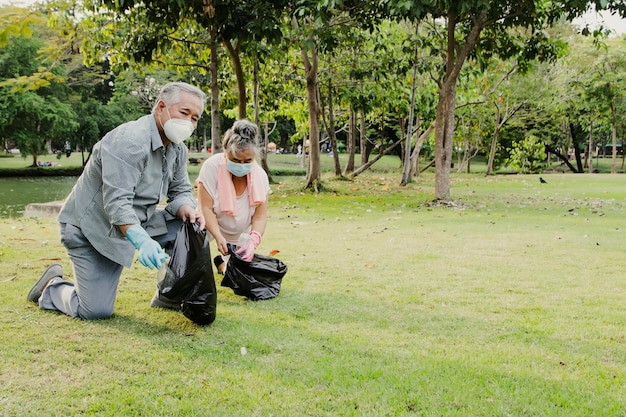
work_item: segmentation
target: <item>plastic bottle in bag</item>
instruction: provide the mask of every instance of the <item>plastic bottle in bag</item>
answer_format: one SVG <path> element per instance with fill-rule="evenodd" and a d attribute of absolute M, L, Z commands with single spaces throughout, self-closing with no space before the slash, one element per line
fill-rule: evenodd
<path fill-rule="evenodd" d="M 242 247 L 246 245 L 250 238 L 250 234 L 245 232 L 241 234 L 238 240 L 237 245 L 238 247 Z"/>

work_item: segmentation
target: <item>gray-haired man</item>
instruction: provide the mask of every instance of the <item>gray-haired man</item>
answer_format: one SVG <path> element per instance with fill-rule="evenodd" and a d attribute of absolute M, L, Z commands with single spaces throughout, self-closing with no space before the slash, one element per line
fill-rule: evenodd
<path fill-rule="evenodd" d="M 41 308 L 60 311 L 70 316 L 83 319 L 100 319 L 110 317 L 113 313 L 118 283 L 123 267 L 131 267 L 135 248 L 139 251 L 138 260 L 149 269 L 159 268 L 167 256 L 163 248 L 172 243 L 177 230 L 185 219 L 199 223 L 204 229 L 204 218 L 198 210 L 187 172 L 187 149 L 182 142 L 191 135 L 204 111 L 207 96 L 199 89 L 186 83 L 174 82 L 163 87 L 150 114 L 119 126 L 104 136 L 93 148 L 91 157 L 59 214 L 61 241 L 66 248 L 74 269 L 74 283 L 64 280 L 61 266 L 57 264 L 50 266 L 39 279 L 27 296 L 28 301 L 38 302 Z M 165 210 L 157 210 L 157 204 L 166 199 Z"/>

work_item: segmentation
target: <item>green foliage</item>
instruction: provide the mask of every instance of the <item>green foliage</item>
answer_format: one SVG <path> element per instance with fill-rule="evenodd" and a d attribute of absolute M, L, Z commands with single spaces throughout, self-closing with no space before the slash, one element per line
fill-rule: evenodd
<path fill-rule="evenodd" d="M 67 95 L 66 89 L 57 81 L 62 81 L 62 77 L 57 77 L 53 80 L 45 80 L 36 76 L 33 78 L 35 82 L 23 84 L 23 80 L 28 79 L 39 71 L 42 59 L 39 50 L 45 44 L 43 40 L 32 37 L 12 37 L 0 54 L 0 108 L 4 109 L 3 115 L 0 121 L 0 135 L 6 139 L 13 141 L 15 146 L 19 147 L 24 155 L 29 154 L 33 155 L 33 165 L 37 165 L 37 157 L 45 148 L 46 142 L 55 140 L 62 141 L 76 129 L 75 115 L 70 105 L 64 102 Z"/>
<path fill-rule="evenodd" d="M 260 123 L 280 121 L 272 139 L 299 142 L 308 135 L 309 123 L 303 80 L 301 45 L 315 45 L 319 54 L 318 86 L 322 97 L 332 88 L 339 141 L 344 140 L 349 105 L 366 111 L 368 145 L 380 148 L 402 134 L 409 113 L 414 45 L 419 47 L 416 111 L 424 129 L 434 118 L 441 85 L 456 69 L 446 61 L 448 39 L 445 24 L 448 16 L 455 17 L 454 50 L 460 55 L 475 22 L 482 26 L 474 48 L 467 55 L 468 64 L 459 69 L 456 87 L 457 106 L 484 101 L 486 106 L 471 106 L 458 116 L 454 147 L 463 146 L 485 154 L 495 119 L 493 101 L 488 99 L 489 88 L 479 83 L 486 78 L 492 88 L 501 69 L 516 61 L 519 71 L 529 73 L 522 83 L 519 79 L 499 89 L 503 111 L 516 105 L 525 94 L 529 98 L 515 118 L 505 125 L 500 135 L 502 155 L 524 136 L 534 135 L 555 149 L 567 149 L 571 144 L 569 124 L 574 126 L 576 145 L 583 147 L 592 122 L 599 141 L 606 141 L 611 129 L 611 104 L 618 138 L 624 128 L 623 99 L 619 89 L 623 63 L 608 57 L 623 55 L 623 40 L 603 40 L 604 48 L 613 51 L 601 62 L 600 51 L 592 55 L 593 43 L 582 42 L 570 26 L 562 24 L 554 31 L 546 26 L 580 14 L 591 2 L 582 0 L 550 2 L 525 0 L 514 4 L 504 1 L 395 1 L 373 2 L 300 0 L 289 2 L 215 0 L 187 2 L 167 0 L 135 1 L 91 1 L 80 3 L 53 2 L 42 8 L 52 22 L 50 29 L 34 23 L 43 21 L 45 14 L 14 8 L 0 8 L 0 41 L 23 42 L 36 28 L 44 60 L 26 60 L 19 65 L 32 65 L 29 73 L 0 80 L 0 85 L 12 87 L 2 92 L 46 90 L 64 104 L 71 104 L 77 124 L 67 123 L 72 129 L 51 136 L 69 138 L 73 145 L 88 147 L 113 126 L 149 112 L 155 87 L 173 79 L 187 80 L 208 90 L 211 83 L 209 72 L 211 31 L 232 45 L 242 63 L 244 76 L 238 80 L 223 48 L 219 50 L 218 84 L 221 118 L 238 117 L 237 83 L 244 83 L 251 104 L 252 66 L 257 61 L 260 69 Z M 8 100 L 0 103 L 0 132 L 13 116 Z M 312 24 L 295 30 L 290 23 L 293 15 Z M 598 2 L 599 7 L 624 10 L 620 2 Z M 4 60 L 7 72 L 13 71 L 18 62 Z M 204 118 L 198 132 L 209 130 L 209 118 Z M 24 43 L 20 46 L 25 52 L 34 46 Z M 81 66 L 81 56 L 91 67 Z M 587 69 L 596 69 L 595 75 L 586 74 Z M 56 88 L 64 83 L 68 86 L 62 91 Z M 564 41 L 570 44 L 567 57 Z M 10 144 L 10 135 L 2 135 Z"/>
<path fill-rule="evenodd" d="M 0 47 L 6 46 L 12 37 L 22 37 L 27 38 L 32 37 L 33 33 L 32 26 L 45 25 L 45 17 L 39 13 L 34 13 L 24 8 L 9 6 L 0 6 Z"/>
<path fill-rule="evenodd" d="M 143 90 L 119 77 L 117 81 L 105 61 L 91 67 L 82 65 L 78 51 L 66 48 L 60 32 L 42 25 L 31 28 L 37 36 L 28 37 L 20 36 L 11 36 L 6 46 L 0 50 L 0 109 L 0 133 L 6 146 L 19 148 L 23 155 L 32 155 L 35 166 L 40 154 L 52 149 L 61 149 L 67 140 L 74 147 L 89 150 L 94 143 L 107 132 L 119 124 L 149 112 L 153 101 L 147 104 L 141 102 L 141 95 L 131 93 Z M 114 87 L 118 100 L 111 100 Z M 76 36 L 78 32 L 70 31 L 66 35 Z M 46 23 L 41 18 L 38 23 Z"/>
<path fill-rule="evenodd" d="M 538 137 L 532 135 L 528 135 L 520 142 L 514 143 L 512 149 L 510 149 L 510 156 L 508 160 L 509 166 L 513 169 L 523 174 L 534 174 L 542 172 L 543 161 L 546 159 L 545 147 Z"/>

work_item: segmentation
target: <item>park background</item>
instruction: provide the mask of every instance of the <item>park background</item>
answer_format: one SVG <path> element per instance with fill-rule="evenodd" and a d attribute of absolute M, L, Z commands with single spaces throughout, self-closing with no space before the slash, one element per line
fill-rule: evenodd
<path fill-rule="evenodd" d="M 350 3 L 305 1 L 257 2 L 153 2 L 142 8 L 131 2 L 41 2 L 26 8 L 3 6 L 0 38 L 3 48 L 0 85 L 3 90 L 0 131 L 6 151 L 30 156 L 35 167 L 42 152 L 81 151 L 85 160 L 93 144 L 114 126 L 148 112 L 161 85 L 174 78 L 189 81 L 210 91 L 209 107 L 188 147 L 193 151 L 219 151 L 221 133 L 236 119 L 246 117 L 259 124 L 266 148 L 293 154 L 300 148 L 309 154 L 303 187 L 322 190 L 320 154 L 332 154 L 335 176 L 352 177 L 367 169 L 383 154 L 398 154 L 404 163 L 400 181 L 404 185 L 431 163 L 435 170 L 435 199 L 451 200 L 450 172 L 471 172 L 471 165 L 483 156 L 487 161 L 487 175 L 505 168 L 524 173 L 540 173 L 546 160 L 559 159 L 570 172 L 594 172 L 590 157 L 612 155 L 611 173 L 623 170 L 624 81 L 624 33 L 614 30 L 615 20 L 625 12 L 620 2 L 565 1 L 561 3 L 519 2 L 513 5 L 459 3 L 451 6 L 399 1 Z M 601 27 L 592 21 L 595 5 L 610 23 Z M 344 162 L 336 157 L 341 151 L 350 155 Z M 264 154 L 260 159 L 270 174 Z"/>

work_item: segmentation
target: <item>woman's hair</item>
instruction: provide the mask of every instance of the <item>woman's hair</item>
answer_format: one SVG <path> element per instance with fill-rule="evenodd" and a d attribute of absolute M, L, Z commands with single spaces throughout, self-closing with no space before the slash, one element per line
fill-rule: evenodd
<path fill-rule="evenodd" d="M 179 93 L 182 91 L 195 95 L 199 98 L 203 109 L 205 108 L 207 98 L 205 93 L 200 89 L 194 86 L 184 82 L 171 82 L 162 87 L 158 96 L 152 109 L 153 115 L 156 111 L 158 102 L 162 99 L 168 106 L 176 103 L 180 101 Z"/>
<path fill-rule="evenodd" d="M 259 130 L 256 124 L 253 123 L 246 119 L 242 119 L 236 121 L 231 128 L 226 131 L 222 141 L 222 145 L 224 152 L 228 152 L 234 154 L 246 149 L 251 149 L 255 154 L 258 153 L 258 144 Z"/>

